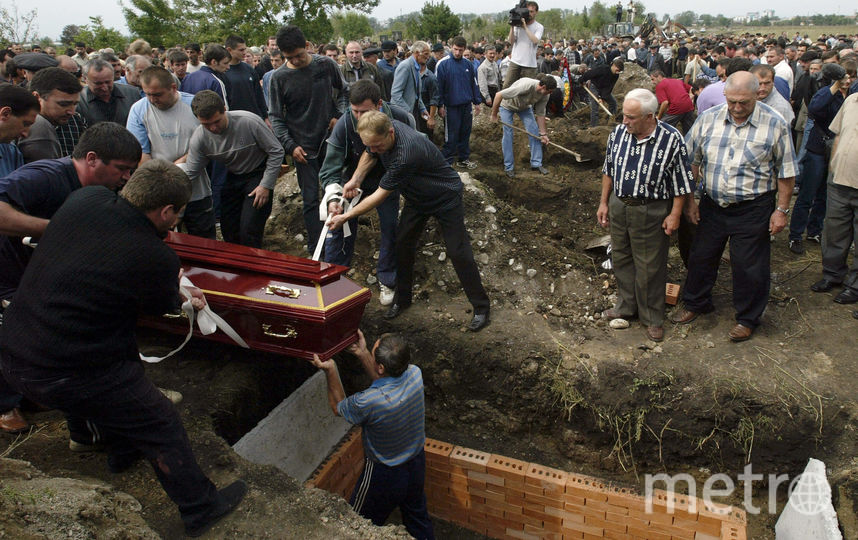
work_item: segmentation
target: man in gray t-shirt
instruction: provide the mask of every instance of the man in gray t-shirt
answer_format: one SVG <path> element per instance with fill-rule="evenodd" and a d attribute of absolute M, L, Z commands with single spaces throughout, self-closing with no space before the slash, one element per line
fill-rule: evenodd
<path fill-rule="evenodd" d="M 185 162 L 192 134 L 199 124 L 190 107 L 193 95 L 179 91 L 171 73 L 159 66 L 150 66 L 142 72 L 140 79 L 146 98 L 135 103 L 129 112 L 126 127 L 139 141 L 143 150 L 142 163 L 151 159 L 161 159 L 180 164 Z M 212 202 L 211 180 L 203 169 L 197 174 L 192 176 L 192 195 L 184 214 L 182 221 L 188 233 L 212 239 L 216 239 L 215 218 Z"/>
<path fill-rule="evenodd" d="M 278 139 L 259 116 L 249 111 L 226 111 L 224 102 L 218 94 L 210 90 L 203 90 L 194 97 L 191 104 L 192 112 L 200 121 L 191 139 L 185 169 L 192 178 L 206 167 L 210 160 L 221 163 L 227 168 L 226 180 L 221 192 L 221 230 L 225 241 L 257 248 L 261 247 L 265 223 L 270 214 L 272 206 L 272 192 L 279 174 L 285 152 Z"/>

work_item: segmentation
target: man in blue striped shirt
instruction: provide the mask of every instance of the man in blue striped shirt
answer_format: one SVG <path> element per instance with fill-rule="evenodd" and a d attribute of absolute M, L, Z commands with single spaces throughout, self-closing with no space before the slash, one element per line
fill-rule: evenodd
<path fill-rule="evenodd" d="M 655 118 L 660 106 L 656 96 L 647 89 L 634 89 L 626 95 L 623 105 L 623 123 L 615 128 L 608 138 L 603 174 L 601 198 L 596 217 L 602 227 L 610 226 L 613 266 L 618 286 L 618 303 L 602 313 L 606 320 L 639 316 L 649 338 L 658 342 L 663 340 L 663 328 L 668 251 L 671 234 L 678 228 L 685 198 L 691 191 L 692 174 L 686 147 L 681 135 L 674 127 Z"/>
<path fill-rule="evenodd" d="M 410 348 L 405 338 L 396 334 L 383 334 L 369 352 L 363 333 L 358 329 L 358 341 L 349 347 L 348 351 L 357 356 L 366 372 L 373 381 L 369 388 L 346 398 L 335 362 L 331 359 L 323 362 L 314 354 L 312 364 L 325 372 L 328 390 L 328 400 L 333 412 L 353 424 L 362 426 L 362 442 L 366 457 L 364 470 L 357 482 L 349 502 L 357 512 L 379 526 L 383 525 L 392 511 L 399 506 L 404 527 L 417 540 L 434 538 L 433 526 L 427 511 L 424 489 L 425 478 L 424 427 L 424 396 L 421 370 L 410 363 Z"/>
<path fill-rule="evenodd" d="M 685 138 L 693 159 L 692 168 L 695 178 L 701 179 L 703 192 L 699 206 L 690 197 L 685 210 L 691 222 L 698 225 L 688 261 L 688 274 L 683 295 L 685 307 L 673 316 L 674 323 L 685 324 L 695 320 L 699 314 L 713 311 L 712 293 L 722 252 L 729 239 L 733 287 L 733 300 L 737 323 L 728 334 L 732 341 L 744 341 L 751 337 L 767 305 L 770 285 L 770 236 L 783 230 L 786 225 L 796 169 L 795 158 L 788 125 L 778 112 L 756 99 L 759 84 L 755 75 L 742 71 L 729 75 L 724 89 L 726 103 L 714 107 L 701 114 Z"/>

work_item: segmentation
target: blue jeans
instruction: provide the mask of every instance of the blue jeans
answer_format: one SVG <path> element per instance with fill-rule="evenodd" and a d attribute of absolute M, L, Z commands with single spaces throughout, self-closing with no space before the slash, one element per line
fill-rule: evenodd
<path fill-rule="evenodd" d="M 399 207 L 399 193 L 395 191 L 388 196 L 376 209 L 379 215 L 380 229 L 380 236 L 379 257 L 377 265 L 377 277 L 382 284 L 390 288 L 394 288 L 396 280 L 396 258 L 395 247 L 397 223 Z M 342 228 L 328 232 L 325 242 L 323 260 L 326 262 L 350 267 L 358 232 L 358 219 L 356 218 L 348 221 L 351 232 L 350 237 L 344 237 Z"/>
<path fill-rule="evenodd" d="M 792 217 L 790 223 L 789 240 L 800 240 L 806 228 L 808 236 L 820 235 L 822 231 L 826 207 L 826 188 L 827 164 L 825 155 L 807 151 L 803 159 L 801 178 L 801 188 L 794 204 Z"/>
<path fill-rule="evenodd" d="M 518 114 L 526 130 L 533 135 L 540 133 L 531 107 L 523 111 L 512 111 L 501 106 L 500 109 L 500 118 L 504 123 L 512 125 L 514 121 L 514 115 Z M 504 159 L 504 169 L 511 172 L 514 168 L 513 129 L 503 125 L 502 148 Z M 531 167 L 538 167 L 542 166 L 543 149 L 541 141 L 533 137 L 529 137 L 531 155 L 530 160 Z"/>
<path fill-rule="evenodd" d="M 805 125 L 802 138 L 802 141 L 799 148 L 796 160 L 798 164 L 798 174 L 796 178 L 796 185 L 801 186 L 801 176 L 803 168 L 803 160 L 806 153 L 806 143 L 815 123 L 814 119 L 808 116 Z"/>

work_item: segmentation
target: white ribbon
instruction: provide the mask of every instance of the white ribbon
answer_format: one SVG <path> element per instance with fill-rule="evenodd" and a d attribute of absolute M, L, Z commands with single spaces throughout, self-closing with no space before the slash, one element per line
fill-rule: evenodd
<path fill-rule="evenodd" d="M 182 305 L 181 309 L 187 317 L 189 322 L 189 330 L 183 342 L 174 350 L 162 357 L 144 355 L 140 353 L 140 359 L 149 363 L 157 363 L 176 354 L 186 345 L 193 335 L 193 328 L 195 317 L 200 331 L 203 335 L 209 335 L 213 333 L 219 328 L 241 347 L 249 349 L 249 346 L 225 320 L 211 310 L 207 302 L 205 307 L 197 312 L 191 302 L 192 296 L 188 290 L 193 284 L 187 277 L 182 276 L 179 289 L 182 295 L 187 299 Z"/>
<path fill-rule="evenodd" d="M 328 216 L 328 204 L 332 201 L 338 201 L 342 206 L 342 213 L 348 212 L 350 208 L 358 204 L 362 196 L 363 191 L 358 188 L 356 196 L 349 201 L 342 196 L 343 188 L 338 184 L 329 184 L 325 189 L 325 193 L 319 207 L 320 220 L 325 222 L 315 248 L 312 260 L 319 261 L 326 237 L 329 231 L 329 226 L 332 216 Z M 347 220 L 342 226 L 344 238 L 350 236 L 351 232 Z"/>

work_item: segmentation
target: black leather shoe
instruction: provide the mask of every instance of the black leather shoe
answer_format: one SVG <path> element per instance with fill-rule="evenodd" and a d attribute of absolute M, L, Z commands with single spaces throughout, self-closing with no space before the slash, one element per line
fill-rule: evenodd
<path fill-rule="evenodd" d="M 406 309 L 411 305 L 409 304 L 401 304 L 397 302 L 394 302 L 383 316 L 384 319 L 389 320 L 393 319 L 397 317 Z"/>
<path fill-rule="evenodd" d="M 488 312 L 481 314 L 475 314 L 472 319 L 467 328 L 471 331 L 476 332 L 489 325 L 490 320 Z"/>
<path fill-rule="evenodd" d="M 811 285 L 810 288 L 813 292 L 827 292 L 831 290 L 834 286 L 839 284 L 833 282 L 824 278 Z"/>
<path fill-rule="evenodd" d="M 549 171 L 544 167 L 542 166 L 538 166 L 540 167 L 531 167 L 531 171 L 538 172 L 543 175 L 548 175 Z"/>
<path fill-rule="evenodd" d="M 858 291 L 847 287 L 842 291 L 834 298 L 834 302 L 841 304 L 850 304 L 858 302 Z"/>
<path fill-rule="evenodd" d="M 239 480 L 224 488 L 218 491 L 217 500 L 213 507 L 205 516 L 194 523 L 185 525 L 185 532 L 188 537 L 198 537 L 205 533 L 221 519 L 233 511 L 241 501 L 247 492 L 247 486 L 245 482 Z"/>
<path fill-rule="evenodd" d="M 852 313 L 852 317 L 856 319 L 858 319 L 858 311 L 853 311 Z"/>

